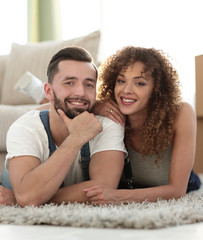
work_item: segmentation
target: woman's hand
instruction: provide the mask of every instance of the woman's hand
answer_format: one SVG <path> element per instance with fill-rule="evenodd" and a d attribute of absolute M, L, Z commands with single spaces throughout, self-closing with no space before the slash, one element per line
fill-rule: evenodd
<path fill-rule="evenodd" d="M 123 126 L 125 126 L 125 119 L 126 121 L 125 115 L 122 114 L 119 109 L 117 103 L 116 104 L 113 100 L 110 100 L 106 101 L 97 101 L 94 110 L 94 114 L 99 115 L 105 116 L 109 118 L 114 121 L 114 122 L 119 123 Z"/>
<path fill-rule="evenodd" d="M 107 186 L 101 185 L 97 185 L 92 187 L 84 189 L 83 191 L 86 195 L 86 197 L 90 200 L 88 201 L 94 204 L 106 204 L 117 203 L 118 201 L 116 199 L 116 193 L 117 189 L 113 189 Z"/>

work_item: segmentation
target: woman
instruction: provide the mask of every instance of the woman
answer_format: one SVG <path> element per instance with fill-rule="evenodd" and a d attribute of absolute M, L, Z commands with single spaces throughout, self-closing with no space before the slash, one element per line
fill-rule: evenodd
<path fill-rule="evenodd" d="M 104 115 L 126 126 L 125 140 L 128 151 L 129 157 L 126 164 L 121 182 L 121 188 L 131 188 L 114 190 L 106 186 L 96 186 L 83 190 L 91 202 L 96 203 L 108 203 L 138 201 L 155 201 L 160 198 L 165 199 L 178 198 L 190 191 L 200 188 L 200 181 L 198 177 L 192 170 L 195 157 L 196 133 L 196 116 L 192 107 L 187 103 L 181 101 L 181 95 L 179 87 L 179 81 L 177 73 L 163 53 L 154 49 L 140 48 L 129 46 L 120 50 L 115 54 L 109 57 L 100 67 L 98 97 L 99 101 L 95 109 L 96 114 Z M 127 182 L 128 186 L 126 187 L 124 182 Z"/>

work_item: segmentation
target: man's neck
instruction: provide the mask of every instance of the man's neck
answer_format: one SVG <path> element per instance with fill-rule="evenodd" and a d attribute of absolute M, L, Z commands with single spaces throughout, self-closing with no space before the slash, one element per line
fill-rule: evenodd
<path fill-rule="evenodd" d="M 50 109 L 49 116 L 49 121 L 51 134 L 53 139 L 56 146 L 59 147 L 69 134 L 68 130 L 66 126 L 63 121 L 55 110 L 55 109 L 51 107 Z"/>

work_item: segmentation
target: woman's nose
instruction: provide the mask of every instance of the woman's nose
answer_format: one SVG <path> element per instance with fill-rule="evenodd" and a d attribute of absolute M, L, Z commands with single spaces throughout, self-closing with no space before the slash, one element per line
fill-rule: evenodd
<path fill-rule="evenodd" d="M 123 90 L 124 93 L 132 93 L 132 88 L 133 90 L 132 85 L 133 84 L 128 83 L 126 83 Z"/>

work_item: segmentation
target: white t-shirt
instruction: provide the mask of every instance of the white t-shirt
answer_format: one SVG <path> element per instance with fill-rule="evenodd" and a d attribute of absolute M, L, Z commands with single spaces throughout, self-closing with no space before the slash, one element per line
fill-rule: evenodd
<path fill-rule="evenodd" d="M 43 124 L 41 121 L 38 110 L 34 110 L 27 113 L 15 121 L 11 126 L 7 134 L 7 151 L 8 153 L 6 157 L 6 167 L 8 170 L 9 159 L 15 157 L 24 155 L 37 157 L 42 163 L 46 161 L 49 157 L 49 146 L 47 134 Z M 121 151 L 127 154 L 123 140 L 124 136 L 124 128 L 120 125 L 105 117 L 100 116 L 96 116 L 99 120 L 103 126 L 103 130 L 93 139 L 89 142 L 90 150 L 90 157 L 95 153 L 107 150 L 116 150 Z M 81 168 L 80 163 L 80 153 L 79 151 L 77 158 L 73 163 L 64 181 L 65 185 L 70 185 L 78 183 L 83 181 Z"/>

